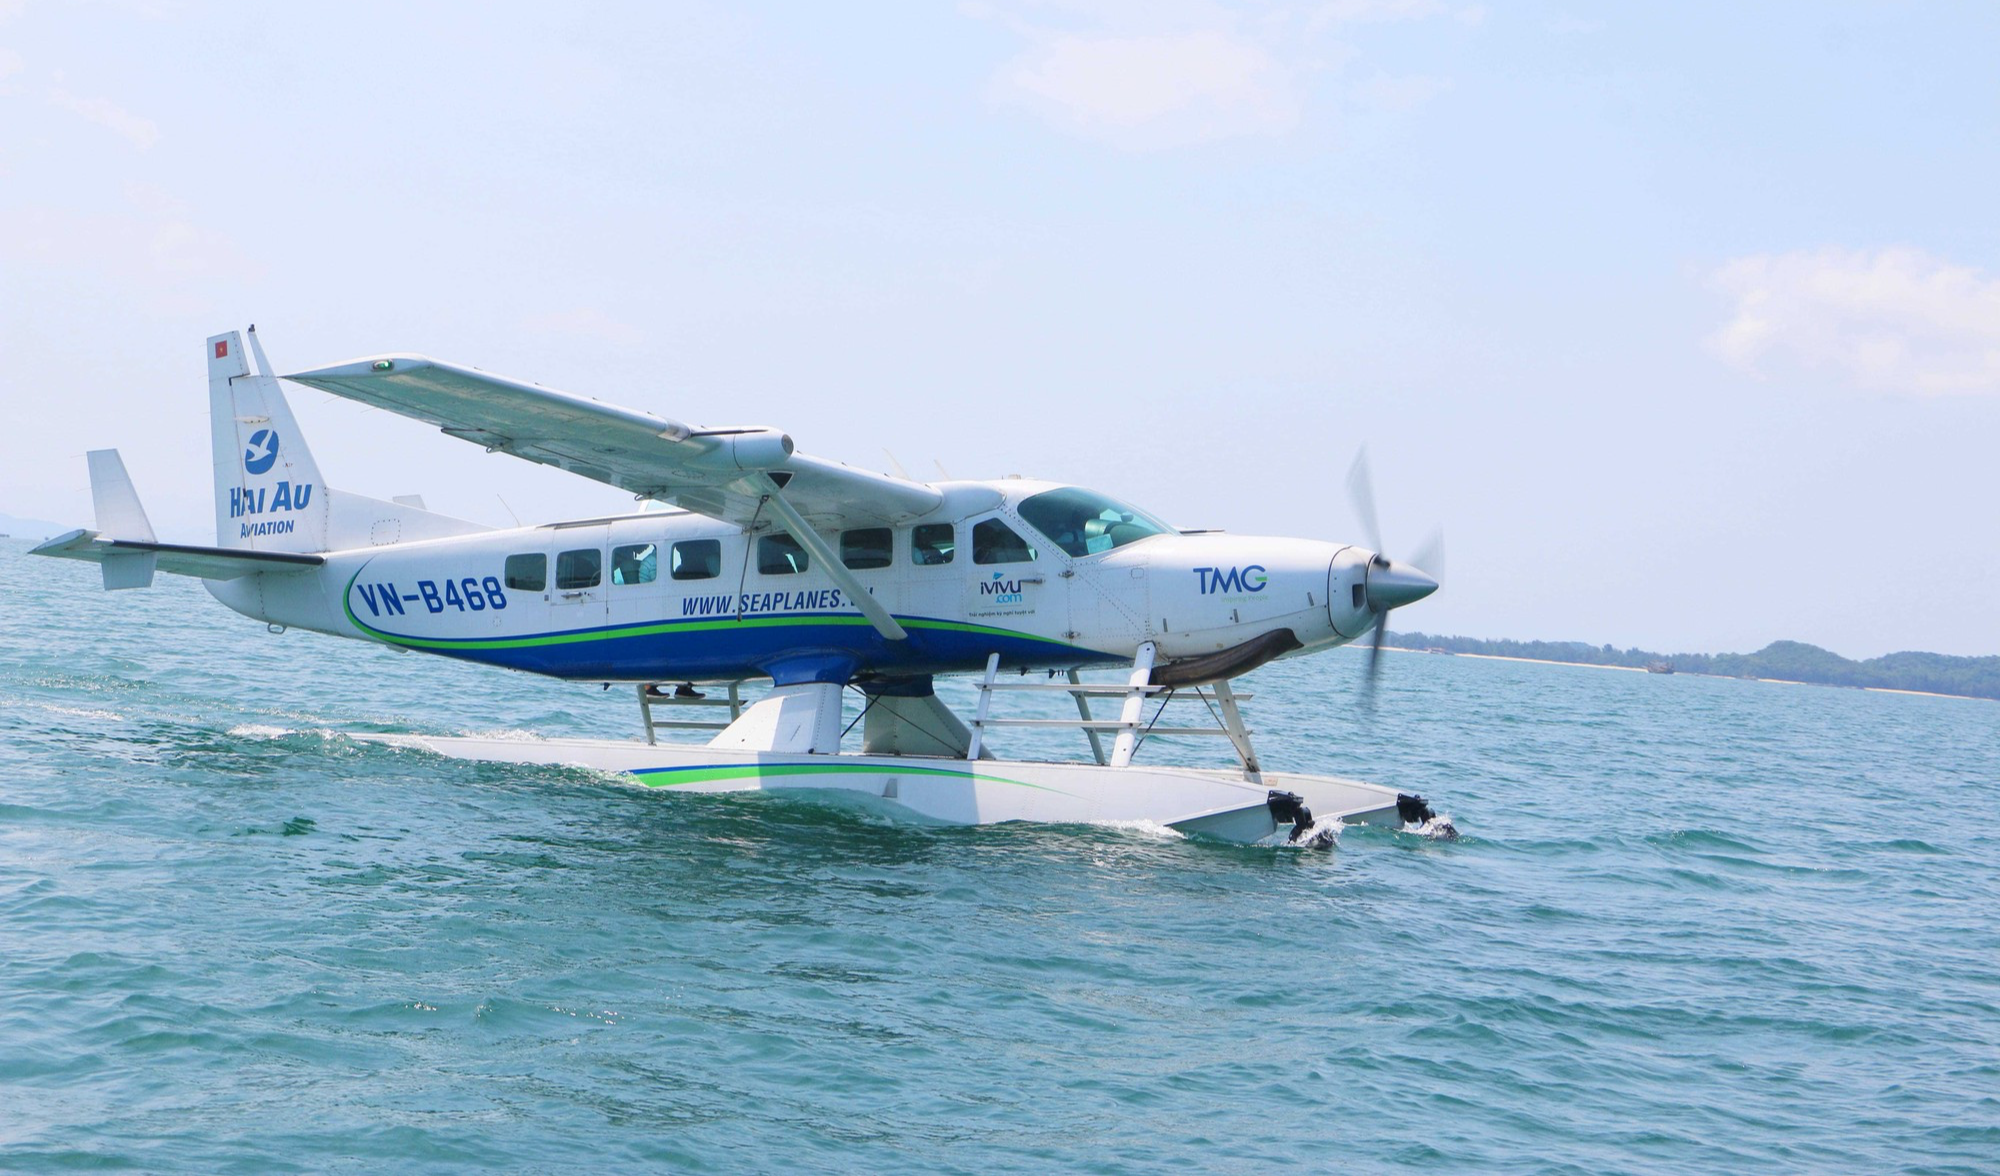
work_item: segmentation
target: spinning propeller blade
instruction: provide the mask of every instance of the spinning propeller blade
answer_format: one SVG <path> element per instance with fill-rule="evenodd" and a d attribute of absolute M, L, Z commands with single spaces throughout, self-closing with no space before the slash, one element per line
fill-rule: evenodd
<path fill-rule="evenodd" d="M 1442 528 L 1434 529 L 1414 553 L 1410 562 L 1427 572 L 1441 584 L 1445 578 L 1446 566 L 1444 538 Z"/>
<path fill-rule="evenodd" d="M 1367 451 L 1364 445 L 1359 451 L 1348 476 L 1348 484 L 1351 500 L 1373 550 L 1380 552 L 1382 547 L 1380 527 L 1375 505 L 1371 474 L 1367 458 Z"/>
<path fill-rule="evenodd" d="M 1372 709 L 1375 699 L 1375 692 L 1380 670 L 1380 656 L 1386 639 L 1388 610 L 1383 610 L 1378 618 L 1374 633 L 1364 681 L 1364 702 Z"/>
<path fill-rule="evenodd" d="M 1381 553 L 1381 533 L 1365 446 L 1357 455 L 1349 474 L 1348 485 L 1354 508 L 1376 551 L 1366 572 L 1365 600 L 1375 615 L 1375 626 L 1364 682 L 1363 699 L 1372 710 L 1390 613 L 1396 608 L 1416 602 L 1435 591 L 1440 582 L 1422 568 L 1441 573 L 1443 561 L 1442 531 L 1434 532 L 1421 548 L 1418 563 L 1392 561 Z"/>

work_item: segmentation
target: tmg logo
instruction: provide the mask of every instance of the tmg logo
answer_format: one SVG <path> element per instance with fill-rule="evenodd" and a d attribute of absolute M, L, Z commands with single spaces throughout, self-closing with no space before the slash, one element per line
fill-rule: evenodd
<path fill-rule="evenodd" d="M 1201 595 L 1222 593 L 1254 593 L 1263 591 L 1268 586 L 1268 576 L 1263 565 L 1249 565 L 1239 568 L 1198 567 L 1193 569 L 1199 578 Z"/>

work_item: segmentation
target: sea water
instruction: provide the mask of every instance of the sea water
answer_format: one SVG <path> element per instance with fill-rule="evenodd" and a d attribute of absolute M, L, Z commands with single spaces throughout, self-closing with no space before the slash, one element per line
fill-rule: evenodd
<path fill-rule="evenodd" d="M 455 1170 L 943 1171 L 1995 1172 L 2000 1156 L 2000 710 L 1989 702 L 1412 654 L 1387 654 L 1378 707 L 1361 708 L 1362 654 L 1345 650 L 1257 671 L 1246 708 L 1268 767 L 1354 775 L 1427 795 L 1465 834 L 1456 843 L 1358 827 L 1329 852 L 1216 844 L 1146 827 L 919 827 L 791 798 L 670 795 L 580 771 L 461 762 L 355 742 L 348 732 L 398 730 L 630 737 L 638 719 L 628 690 L 600 691 L 296 632 L 272 635 L 168 575 L 151 590 L 104 594 L 91 566 L 28 558 L 19 540 L 0 543 L 0 1168 L 174 1171 Z M 1221 741 L 1152 741 L 1141 760 L 1227 763 Z"/>

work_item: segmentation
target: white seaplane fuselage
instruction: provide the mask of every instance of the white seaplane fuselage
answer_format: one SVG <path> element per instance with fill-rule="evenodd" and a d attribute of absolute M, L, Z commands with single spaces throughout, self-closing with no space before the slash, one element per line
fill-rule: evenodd
<path fill-rule="evenodd" d="M 1360 547 L 1313 540 L 1180 532 L 1125 504 L 1077 486 L 1025 479 L 917 484 L 794 455 L 789 438 L 765 429 L 700 430 L 414 357 L 378 357 L 291 378 L 443 425 L 444 432 L 624 486 L 659 483 L 647 497 L 694 506 L 496 531 L 426 511 L 417 501 L 382 502 L 326 487 L 270 370 L 250 371 L 236 332 L 209 339 L 218 546 L 158 544 L 114 450 L 90 456 L 99 527 L 44 543 L 39 553 L 102 563 L 107 587 L 143 587 L 156 568 L 195 575 L 228 607 L 274 627 L 303 629 L 576 681 L 637 683 L 647 703 L 671 685 L 772 683 L 768 697 L 731 715 L 708 743 L 670 743 L 642 742 L 383 737 L 453 755 L 518 762 L 575 763 L 689 791 L 796 788 L 843 794 L 934 821 L 1150 821 L 1242 840 L 1270 836 L 1292 819 L 1275 797 L 1290 793 L 1322 817 L 1395 822 L 1411 812 L 1394 791 L 1358 782 L 1260 771 L 1226 681 L 1267 661 L 1348 643 L 1435 584 Z M 1068 689 L 1087 697 L 1075 670 L 1128 666 L 1119 719 L 1082 718 L 1096 762 L 1059 764 L 995 760 L 987 705 L 1003 672 L 1069 672 Z M 1230 771 L 1133 766 L 1138 705 L 1172 688 L 1214 687 L 1244 766 Z M 935 699 L 933 675 L 983 672 L 981 711 L 969 728 Z M 852 685 L 869 697 L 859 754 L 841 754 L 841 691 Z M 1096 735 L 1117 736 L 1108 758 Z"/>
<path fill-rule="evenodd" d="M 1160 663 L 1218 653 L 1271 630 L 1289 630 L 1303 652 L 1340 644 L 1366 632 L 1374 620 L 1363 594 L 1371 553 L 1329 542 L 1216 534 L 1153 534 L 1118 547 L 1072 557 L 1019 517 L 1019 504 L 1065 486 L 1013 479 L 945 484 L 941 514 L 906 525 L 834 532 L 829 545 L 850 555 L 846 569 L 909 633 L 893 642 L 874 630 L 822 567 L 774 526 L 754 532 L 698 515 L 663 511 L 329 552 L 316 572 L 206 581 L 217 599 L 258 620 L 576 680 L 624 682 L 853 682 L 981 670 L 996 651 L 1005 670 L 1065 669 L 1131 663 L 1139 644 L 1153 642 Z"/>

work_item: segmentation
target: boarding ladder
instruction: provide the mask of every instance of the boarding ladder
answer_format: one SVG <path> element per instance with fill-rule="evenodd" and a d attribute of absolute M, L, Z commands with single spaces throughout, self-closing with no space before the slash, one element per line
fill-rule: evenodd
<path fill-rule="evenodd" d="M 709 697 L 695 692 L 690 685 L 669 686 L 663 683 L 641 684 L 637 688 L 647 745 L 657 745 L 656 729 L 674 729 L 722 731 L 742 715 L 744 704 L 740 695 L 741 682 L 730 682 L 727 687 L 726 697 Z M 654 717 L 654 707 L 729 707 L 728 721 L 711 718 L 672 719 Z"/>
<path fill-rule="evenodd" d="M 987 730 L 997 727 L 1082 729 L 1098 765 L 1128 767 L 1142 740 L 1153 735 L 1218 736 L 1228 737 L 1243 767 L 1245 781 L 1261 784 L 1261 770 L 1238 704 L 1255 696 L 1235 693 L 1226 679 L 1217 680 L 1206 688 L 1194 687 L 1191 692 L 1206 703 L 1212 698 L 1219 726 L 1165 727 L 1144 720 L 1145 702 L 1159 696 L 1163 705 L 1181 689 L 1153 684 L 1149 681 L 1157 654 L 1156 644 L 1147 641 L 1139 647 L 1127 683 L 1083 683 L 1076 669 L 1067 671 L 1067 682 L 1000 682 L 1000 653 L 991 653 L 978 686 L 978 700 L 966 759 L 978 760 Z M 1074 697 L 1078 719 L 995 718 L 990 713 L 993 696 L 998 691 L 1065 692 Z M 1121 712 L 1118 719 L 1098 719 L 1091 713 L 1090 698 L 1122 698 Z M 1115 741 L 1107 757 L 1101 735 L 1115 731 Z"/>

